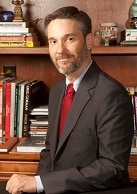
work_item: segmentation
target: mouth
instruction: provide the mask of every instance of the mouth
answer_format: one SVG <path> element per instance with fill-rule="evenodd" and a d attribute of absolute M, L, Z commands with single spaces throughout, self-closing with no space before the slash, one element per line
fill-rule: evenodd
<path fill-rule="evenodd" d="M 57 56 L 56 60 L 59 61 L 65 61 L 69 60 L 72 56 L 73 55 L 59 55 L 61 56 Z"/>

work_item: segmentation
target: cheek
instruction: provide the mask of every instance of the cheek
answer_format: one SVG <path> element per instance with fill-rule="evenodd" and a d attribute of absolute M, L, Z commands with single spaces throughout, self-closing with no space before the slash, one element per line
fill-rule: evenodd
<path fill-rule="evenodd" d="M 55 53 L 56 53 L 55 49 L 52 49 L 54 48 L 49 46 L 49 51 L 51 58 L 54 57 L 55 57 Z"/>

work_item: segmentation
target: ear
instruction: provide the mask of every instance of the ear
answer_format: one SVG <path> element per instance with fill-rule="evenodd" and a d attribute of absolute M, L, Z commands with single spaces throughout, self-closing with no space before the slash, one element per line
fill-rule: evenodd
<path fill-rule="evenodd" d="M 87 35 L 86 38 L 87 49 L 91 51 L 94 44 L 94 35 L 95 34 L 91 33 Z"/>

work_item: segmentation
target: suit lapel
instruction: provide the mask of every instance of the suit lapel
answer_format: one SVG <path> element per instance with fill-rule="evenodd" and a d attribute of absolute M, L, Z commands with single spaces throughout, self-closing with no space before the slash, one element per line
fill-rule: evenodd
<path fill-rule="evenodd" d="M 64 128 L 62 135 L 60 138 L 57 148 L 55 156 L 56 156 L 71 132 L 75 126 L 80 115 L 84 107 L 91 98 L 94 91 L 95 86 L 96 86 L 98 75 L 98 70 L 99 70 L 95 64 L 96 63 L 93 63 L 86 74 L 86 75 L 81 82 L 77 92 L 76 93 L 72 104 L 72 108 L 71 108 L 66 122 Z M 81 96 L 82 93 L 82 98 Z"/>
<path fill-rule="evenodd" d="M 58 126 L 60 114 L 60 110 L 62 102 L 63 96 L 64 96 L 65 88 L 65 82 L 64 80 L 61 84 L 60 88 L 58 88 L 58 90 L 56 92 L 56 99 L 54 96 L 54 101 L 56 100 L 55 104 L 54 102 L 55 108 L 55 109 L 53 117 L 55 118 L 54 125 L 51 132 L 52 133 L 50 141 L 50 146 L 52 147 L 51 152 L 51 156 L 54 158 L 58 142 Z"/>

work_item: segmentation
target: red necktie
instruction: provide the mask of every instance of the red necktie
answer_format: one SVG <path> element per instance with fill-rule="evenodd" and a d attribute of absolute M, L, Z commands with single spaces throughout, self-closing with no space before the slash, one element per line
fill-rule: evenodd
<path fill-rule="evenodd" d="M 73 98 L 75 94 L 75 92 L 73 88 L 73 84 L 69 84 L 67 87 L 67 89 L 63 99 L 62 104 L 60 116 L 60 120 L 59 131 L 59 137 L 61 136 L 64 126 L 67 116 L 71 106 L 71 104 L 73 100 Z"/>

